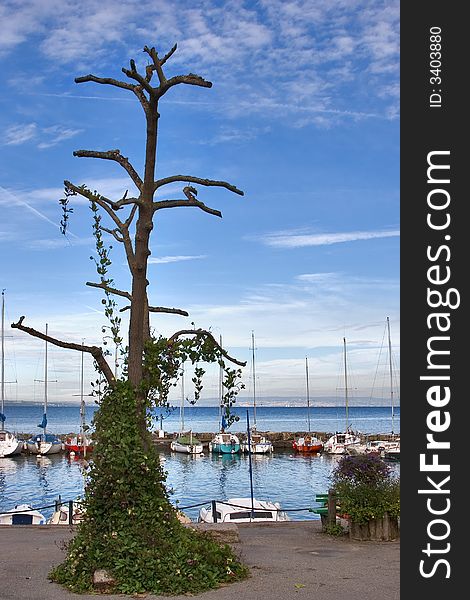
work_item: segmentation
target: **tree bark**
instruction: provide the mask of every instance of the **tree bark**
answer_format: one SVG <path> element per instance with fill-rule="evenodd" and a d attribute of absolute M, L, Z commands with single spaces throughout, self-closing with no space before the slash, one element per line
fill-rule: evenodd
<path fill-rule="evenodd" d="M 137 416 L 144 440 L 146 431 L 146 409 L 145 396 L 139 385 L 143 378 L 143 361 L 144 343 L 150 336 L 148 312 L 147 285 L 148 287 L 147 272 L 148 258 L 150 254 L 150 235 L 153 228 L 153 202 L 156 156 L 158 115 L 158 102 L 151 98 L 150 103 L 146 111 L 146 143 L 145 170 L 136 229 L 134 254 L 135 258 L 135 268 L 132 274 L 132 300 L 130 312 L 128 374 L 130 383 L 134 386 L 137 396 L 136 404 L 137 408 Z"/>

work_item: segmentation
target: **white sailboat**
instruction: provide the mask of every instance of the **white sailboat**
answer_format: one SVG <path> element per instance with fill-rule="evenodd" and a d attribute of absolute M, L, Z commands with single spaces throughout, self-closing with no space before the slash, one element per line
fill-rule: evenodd
<path fill-rule="evenodd" d="M 400 460 L 400 437 L 395 435 L 394 428 L 394 400 L 393 381 L 392 358 L 390 323 L 389 317 L 387 317 L 388 344 L 389 364 L 390 388 L 391 417 L 392 433 L 392 439 L 386 442 L 383 458 L 398 461 Z"/>
<path fill-rule="evenodd" d="M 182 366 L 181 389 L 180 423 L 180 431 L 170 445 L 170 449 L 173 451 L 188 454 L 201 454 L 203 451 L 203 445 L 197 437 L 193 435 L 192 430 L 185 431 L 184 414 L 185 391 L 184 388 L 184 363 Z"/>
<path fill-rule="evenodd" d="M 47 412 L 48 390 L 48 344 L 46 339 L 45 346 L 44 388 L 44 411 L 42 421 L 38 426 L 39 428 L 44 429 L 42 433 L 33 436 L 26 441 L 26 448 L 28 452 L 38 455 L 47 455 L 59 453 L 62 449 L 62 441 L 54 434 L 46 433 L 47 423 Z M 46 323 L 46 337 L 48 334 L 48 326 Z"/>
<path fill-rule="evenodd" d="M 256 413 L 256 385 L 255 362 L 255 348 L 254 333 L 252 330 L 252 363 L 253 385 L 253 404 L 254 422 L 253 427 L 250 432 L 250 444 L 247 437 L 240 445 L 242 452 L 247 453 L 251 451 L 252 454 L 267 454 L 273 452 L 273 443 L 263 435 L 257 432 Z"/>
<path fill-rule="evenodd" d="M 344 432 L 337 432 L 326 441 L 324 445 L 324 451 L 330 454 L 344 454 L 355 447 L 359 446 L 361 443 L 360 437 L 353 432 L 350 427 L 348 409 L 349 409 L 348 386 L 346 344 L 346 338 L 343 338 L 344 356 L 344 372 L 345 394 L 345 412 L 346 426 Z"/>
<path fill-rule="evenodd" d="M 2 290 L 2 304 L 1 327 L 1 400 L 0 423 L 0 458 L 12 456 L 20 454 L 23 446 L 23 441 L 18 439 L 15 434 L 5 429 L 5 422 L 6 418 L 5 413 L 5 359 L 4 336 L 5 307 L 4 290 Z"/>

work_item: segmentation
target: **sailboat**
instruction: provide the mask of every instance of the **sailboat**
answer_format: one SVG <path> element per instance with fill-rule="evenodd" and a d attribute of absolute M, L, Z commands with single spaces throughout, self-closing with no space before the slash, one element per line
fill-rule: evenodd
<path fill-rule="evenodd" d="M 345 454 L 356 446 L 361 445 L 361 438 L 351 430 L 349 422 L 348 407 L 348 386 L 347 369 L 346 346 L 346 338 L 343 338 L 344 356 L 344 371 L 345 393 L 345 407 L 346 425 L 344 433 L 337 432 L 326 441 L 324 445 L 324 451 L 330 454 Z"/>
<path fill-rule="evenodd" d="M 214 435 L 208 445 L 209 451 L 215 454 L 237 454 L 241 450 L 239 437 L 234 434 L 225 431 L 227 424 L 223 410 L 223 370 L 221 365 L 219 372 L 219 394 L 220 398 L 219 411 L 219 417 L 221 421 L 220 431 Z M 222 346 L 222 339 L 220 336 L 220 346 Z"/>
<path fill-rule="evenodd" d="M 396 437 L 394 431 L 394 402 L 393 381 L 392 358 L 390 324 L 389 316 L 387 319 L 388 343 L 389 365 L 390 387 L 391 417 L 392 431 L 392 440 L 388 440 L 385 445 L 383 457 L 390 460 L 399 461 L 400 459 L 400 436 Z"/>
<path fill-rule="evenodd" d="M 263 435 L 257 432 L 256 421 L 256 386 L 255 363 L 255 348 L 254 333 L 252 330 L 252 363 L 253 385 L 253 403 L 254 423 L 253 427 L 250 431 L 250 442 L 248 442 L 248 438 L 241 442 L 241 448 L 242 452 L 256 454 L 265 454 L 273 452 L 273 443 Z"/>
<path fill-rule="evenodd" d="M 308 434 L 293 440 L 293 449 L 298 452 L 307 453 L 317 453 L 323 451 L 323 442 L 316 437 L 311 435 L 310 412 L 309 387 L 308 359 L 307 356 L 305 360 L 306 376 L 306 384 L 307 406 Z"/>
<path fill-rule="evenodd" d="M 85 424 L 85 405 L 83 389 L 84 387 L 84 353 L 82 349 L 81 356 L 80 390 L 80 431 L 78 435 L 71 438 L 67 438 L 65 442 L 65 451 L 70 454 L 74 453 L 75 455 L 79 455 L 84 457 L 93 451 L 93 447 L 91 439 L 85 434 L 86 425 Z"/>
<path fill-rule="evenodd" d="M 45 346 L 44 391 L 44 411 L 42 420 L 38 427 L 44 430 L 41 434 L 34 435 L 26 441 L 26 448 L 29 453 L 40 455 L 47 455 L 59 453 L 62 449 L 62 441 L 54 434 L 46 433 L 47 423 L 47 411 L 48 389 L 48 368 L 47 364 L 48 354 L 48 344 L 46 339 Z M 46 323 L 46 337 L 47 339 L 48 331 L 48 326 Z"/>
<path fill-rule="evenodd" d="M 4 298 L 4 290 L 2 290 L 2 305 L 1 328 L 1 400 L 0 423 L 0 458 L 12 456 L 20 454 L 23 446 L 23 441 L 18 439 L 15 434 L 5 429 L 5 422 L 6 418 L 5 413 L 5 363 L 4 340 L 5 303 Z"/>
<path fill-rule="evenodd" d="M 201 454 L 203 451 L 203 445 L 197 437 L 193 435 L 192 430 L 185 431 L 184 416 L 184 404 L 185 400 L 184 381 L 184 364 L 182 365 L 181 388 L 180 424 L 180 431 L 170 445 L 170 449 L 173 451 L 188 454 Z"/>

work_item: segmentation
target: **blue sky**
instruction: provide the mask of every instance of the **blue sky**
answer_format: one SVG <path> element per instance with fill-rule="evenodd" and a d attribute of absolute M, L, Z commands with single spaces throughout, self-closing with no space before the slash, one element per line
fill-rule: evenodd
<path fill-rule="evenodd" d="M 9 0 L 0 6 L 2 67 L 0 124 L 3 133 L 0 143 L 0 287 L 6 289 L 7 324 L 25 314 L 27 325 L 43 330 L 47 321 L 51 335 L 69 341 L 101 344 L 101 292 L 85 286 L 85 281 L 98 281 L 90 256 L 94 251 L 90 213 L 84 201 L 76 200 L 67 239 L 59 233 L 61 186 L 64 178 L 117 199 L 132 186 L 120 166 L 106 161 L 72 157 L 76 149 L 108 150 L 118 148 L 140 171 L 143 163 L 144 123 L 141 107 L 131 93 L 114 87 L 74 83 L 74 77 L 89 74 L 126 80 L 120 69 L 134 57 L 139 68 L 145 66 L 144 45 L 154 46 L 163 55 L 177 42 L 179 48 L 166 65 L 168 75 L 195 73 L 213 82 L 212 89 L 177 85 L 161 101 L 157 178 L 179 173 L 228 181 L 244 191 L 244 198 L 216 188 L 199 188 L 199 199 L 224 213 L 222 220 L 192 208 L 160 211 L 155 225 L 149 271 L 151 304 L 185 308 L 191 317 L 152 316 L 154 330 L 166 334 L 195 322 L 198 327 L 210 328 L 238 358 L 250 360 L 251 331 L 255 331 L 257 392 L 262 401 L 272 396 L 305 397 L 304 357 L 309 356 L 310 396 L 337 396 L 341 404 L 343 336 L 347 339 L 352 396 L 382 396 L 375 379 L 386 320 L 390 316 L 394 361 L 399 358 L 399 1 L 262 0 L 258 2 L 165 0 L 117 1 Z M 43 342 L 7 328 L 7 378 L 19 380 L 7 390 L 12 400 L 39 400 L 42 393 L 34 379 L 42 378 Z M 73 352 L 50 347 L 50 401 L 77 401 L 80 356 Z M 130 288 L 122 250 L 114 243 L 112 276 L 120 289 Z M 216 396 L 217 373 L 210 367 L 205 395 Z M 166 187 L 164 198 L 181 198 L 181 184 Z M 249 395 L 251 366 L 244 371 Z M 86 360 L 87 379 L 92 378 L 92 366 Z"/>

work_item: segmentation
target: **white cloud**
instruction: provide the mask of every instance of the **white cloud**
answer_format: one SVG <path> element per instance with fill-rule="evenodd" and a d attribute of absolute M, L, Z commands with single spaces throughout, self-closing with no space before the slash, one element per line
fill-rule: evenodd
<path fill-rule="evenodd" d="M 206 258 L 206 255 L 177 255 L 175 256 L 168 256 L 149 258 L 148 263 L 151 264 L 165 264 L 178 262 L 191 260 L 202 259 Z"/>
<path fill-rule="evenodd" d="M 36 142 L 39 149 L 45 149 L 56 145 L 79 134 L 83 130 L 64 127 L 59 125 L 55 125 L 48 127 L 40 127 L 35 123 L 20 124 L 13 125 L 6 129 L 3 139 L 3 145 L 20 145 L 33 140 Z"/>
<path fill-rule="evenodd" d="M 385 230 L 381 231 L 361 231 L 334 233 L 326 233 L 304 234 L 281 232 L 273 232 L 260 237 L 261 241 L 268 246 L 292 248 L 311 246 L 319 246 L 364 240 L 392 237 L 396 237 L 400 235 L 399 230 Z"/>
<path fill-rule="evenodd" d="M 37 133 L 37 127 L 36 123 L 31 123 L 27 124 L 23 124 L 13 125 L 6 129 L 3 139 L 3 145 L 20 145 L 36 137 Z"/>
<path fill-rule="evenodd" d="M 113 0 L 84 0 L 79 4 L 56 0 L 31 0 L 26 7 L 17 0 L 13 0 L 0 11 L 4 53 L 27 40 L 30 31 L 38 32 L 43 37 L 38 49 L 54 65 L 72 64 L 78 69 L 114 68 L 113 72 L 96 74 L 113 76 L 133 57 L 141 67 L 147 62 L 141 48 L 146 44 L 156 43 L 160 52 L 165 53 L 175 41 L 179 44 L 177 53 L 172 57 L 169 69 L 190 69 L 217 82 L 218 107 L 232 106 L 230 115 L 261 113 L 259 106 L 262 100 L 265 108 L 272 102 L 272 111 L 265 113 L 265 118 L 277 118 L 279 107 L 285 103 L 294 112 L 305 112 L 306 107 L 315 107 L 316 114 L 297 122 L 298 127 L 313 124 L 326 127 L 351 119 L 374 115 L 388 120 L 397 114 L 397 98 L 388 96 L 385 91 L 399 77 L 399 2 L 357 0 L 318 2 L 307 0 L 266 0 L 247 7 L 236 1 L 225 1 L 222 6 L 209 2 L 198 8 L 183 0 L 163 0 L 120 3 Z M 257 97 L 244 103 L 246 84 L 258 90 Z M 348 85 L 348 107 L 341 100 L 344 85 Z"/>

